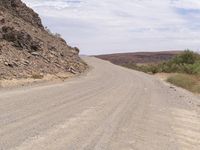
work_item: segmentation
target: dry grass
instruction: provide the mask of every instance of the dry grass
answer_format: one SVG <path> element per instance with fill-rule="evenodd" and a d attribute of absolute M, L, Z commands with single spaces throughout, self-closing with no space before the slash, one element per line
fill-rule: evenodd
<path fill-rule="evenodd" d="M 181 74 L 176 74 L 171 76 L 166 80 L 169 82 L 175 85 L 183 88 L 195 93 L 200 93 L 200 76 L 195 75 Z"/>

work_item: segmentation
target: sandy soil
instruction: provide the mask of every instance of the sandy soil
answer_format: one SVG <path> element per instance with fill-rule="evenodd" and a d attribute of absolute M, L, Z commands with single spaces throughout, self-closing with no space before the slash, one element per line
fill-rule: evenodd
<path fill-rule="evenodd" d="M 70 73 L 59 73 L 55 75 L 48 74 L 41 78 L 36 79 L 32 78 L 24 78 L 20 79 L 4 80 L 0 80 L 0 88 L 12 88 L 25 86 L 38 84 L 41 83 L 47 83 L 59 81 L 63 81 L 70 78 L 75 76 L 74 74 Z"/>
<path fill-rule="evenodd" d="M 176 73 L 158 73 L 154 75 L 156 77 L 163 81 L 165 81 L 171 76 L 175 74 Z"/>
<path fill-rule="evenodd" d="M 73 78 L 58 84 L 45 85 L 36 87 L 26 87 L 18 89 L 6 90 L 0 91 L 0 149 L 3 150 L 97 150 L 200 150 L 200 99 L 187 91 L 177 88 L 171 88 L 170 86 L 150 75 L 120 67 L 104 61 L 93 58 L 84 58 L 87 63 L 92 66 L 93 69 L 85 75 L 77 78 Z"/>

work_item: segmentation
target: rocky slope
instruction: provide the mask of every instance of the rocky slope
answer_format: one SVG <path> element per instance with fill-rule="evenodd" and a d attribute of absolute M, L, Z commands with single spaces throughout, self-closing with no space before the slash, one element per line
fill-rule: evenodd
<path fill-rule="evenodd" d="M 33 10 L 29 8 L 20 0 L 0 0 L 0 79 L 4 79 L 23 78 L 31 77 L 35 75 L 56 74 L 61 72 L 65 72 L 78 73 L 83 72 L 88 66 L 80 59 L 79 55 L 79 49 L 68 46 L 66 42 L 61 38 L 48 32 L 43 26 L 39 17 Z"/>

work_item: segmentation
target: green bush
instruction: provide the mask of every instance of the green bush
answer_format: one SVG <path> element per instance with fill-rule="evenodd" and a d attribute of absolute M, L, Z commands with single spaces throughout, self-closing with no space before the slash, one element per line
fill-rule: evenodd
<path fill-rule="evenodd" d="M 171 62 L 174 64 L 193 64 L 197 61 L 200 60 L 200 58 L 199 54 L 196 53 L 192 51 L 188 50 L 185 51 L 185 52 L 177 56 L 173 59 L 172 60 Z"/>
<path fill-rule="evenodd" d="M 173 73 L 178 73 L 195 74 L 200 74 L 200 55 L 191 51 L 187 50 L 186 51 L 167 62 L 162 63 L 155 65 L 147 65 L 144 67 L 140 67 L 139 70 L 146 72 L 156 73 L 160 72 Z"/>

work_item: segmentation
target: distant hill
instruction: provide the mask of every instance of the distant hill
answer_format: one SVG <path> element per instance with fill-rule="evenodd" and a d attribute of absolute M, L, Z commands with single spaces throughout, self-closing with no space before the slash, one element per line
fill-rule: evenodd
<path fill-rule="evenodd" d="M 135 64 L 145 64 L 158 63 L 170 60 L 170 59 L 179 54 L 183 52 L 181 51 L 165 51 L 161 52 L 144 52 L 122 53 L 110 54 L 94 56 L 101 59 L 106 60 L 118 65 Z"/>

